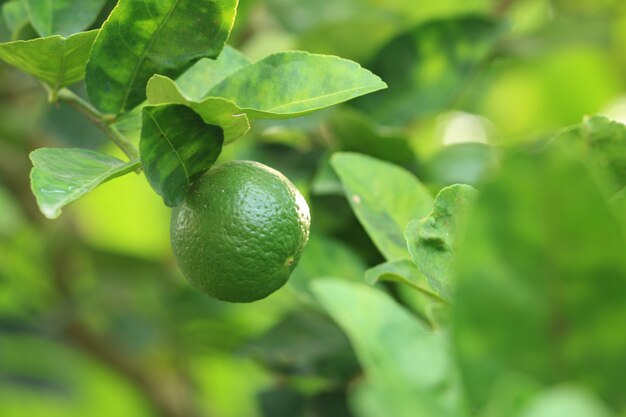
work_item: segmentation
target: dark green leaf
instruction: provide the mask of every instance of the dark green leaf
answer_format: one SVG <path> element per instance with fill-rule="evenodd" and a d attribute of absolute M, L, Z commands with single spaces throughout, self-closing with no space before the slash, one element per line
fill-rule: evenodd
<path fill-rule="evenodd" d="M 464 225 L 474 203 L 477 193 L 472 186 L 457 184 L 443 189 L 436 197 L 432 212 L 424 218 L 412 220 L 407 226 L 405 235 L 409 250 L 415 264 L 427 279 L 431 287 L 437 294 L 449 301 L 453 287 L 453 267 L 455 255 L 456 241 L 458 229 Z"/>
<path fill-rule="evenodd" d="M 163 198 L 166 205 L 172 207 L 179 205 L 183 200 L 192 181 L 211 168 L 221 152 L 224 138 L 223 131 L 220 127 L 206 124 L 198 114 L 188 107 L 180 105 L 147 106 L 143 111 L 143 120 L 140 145 L 141 159 L 145 174 L 153 189 Z"/>
<path fill-rule="evenodd" d="M 371 114 L 381 123 L 395 125 L 402 125 L 418 117 L 437 113 L 453 103 L 481 65 L 491 54 L 502 31 L 501 25 L 494 21 L 479 17 L 464 17 L 425 23 L 397 37 L 384 47 L 367 67 L 390 83 L 387 91 L 358 100 L 356 104 Z"/>
<path fill-rule="evenodd" d="M 54 35 L 60 35 L 66 37 L 89 28 L 97 17 L 107 0 L 24 0 L 32 24 L 35 29 L 42 37 L 46 37 Z"/>
<path fill-rule="evenodd" d="M 250 128 L 249 120 L 235 104 L 227 100 L 220 98 L 210 97 L 198 102 L 192 100 L 186 97 L 181 91 L 175 82 L 169 78 L 160 75 L 156 75 L 150 79 L 147 88 L 148 103 L 156 105 L 163 104 L 177 104 L 186 106 L 192 109 L 208 124 L 220 126 L 224 131 L 224 144 L 226 145 L 231 143 L 245 134 Z"/>
<path fill-rule="evenodd" d="M 57 218 L 61 213 L 61 208 L 85 195 L 103 183 L 136 170 L 140 166 L 138 161 L 124 162 L 116 158 L 96 152 L 82 149 L 52 148 L 42 148 L 31 153 L 30 158 L 34 166 L 31 172 L 31 187 L 41 211 L 45 216 L 51 219 Z"/>
<path fill-rule="evenodd" d="M 400 165 L 409 165 L 414 163 L 416 158 L 404 132 L 384 130 L 364 114 L 355 110 L 343 109 L 332 116 L 329 124 L 333 137 L 337 141 L 336 146 L 343 151 L 350 151 L 362 153 Z"/>
<path fill-rule="evenodd" d="M 200 60 L 176 80 L 176 83 L 185 96 L 189 97 L 192 101 L 200 101 L 205 98 L 210 90 L 226 78 L 242 68 L 250 65 L 250 61 L 238 51 L 230 46 L 226 46 L 220 55 L 215 59 L 211 59 L 205 58 Z"/>
<path fill-rule="evenodd" d="M 357 217 L 375 244 L 387 260 L 409 259 L 409 255 L 404 237 L 404 230 L 411 219 L 424 216 L 431 210 L 433 199 L 427 189 L 409 172 L 395 165 L 367 156 L 354 153 L 335 153 L 330 162 L 342 181 L 349 202 Z"/>
<path fill-rule="evenodd" d="M 316 55 L 303 52 L 285 52 L 272 55 L 233 74 L 211 89 L 207 96 L 222 97 L 232 101 L 252 118 L 286 118 L 299 116 L 337 104 L 385 88 L 386 85 L 380 78 L 351 61 L 332 56 Z"/>
<path fill-rule="evenodd" d="M 246 353 L 273 370 L 287 375 L 316 376 L 327 378 L 336 383 L 345 383 L 358 372 L 359 367 L 353 352 L 345 335 L 337 325 L 323 314 L 307 310 L 301 310 L 288 315 L 279 323 L 267 332 L 246 345 L 244 349 Z"/>
<path fill-rule="evenodd" d="M 92 31 L 75 34 L 66 39 L 60 36 L 54 36 L 24 41 L 17 41 L 0 44 L 0 57 L 9 64 L 43 81 L 55 90 L 74 84 L 82 80 L 85 75 L 85 68 L 97 31 Z"/>
<path fill-rule="evenodd" d="M 442 416 L 459 417 L 465 415 L 460 385 L 449 349 L 447 335 L 443 332 L 430 332 L 409 313 L 401 308 L 388 296 L 375 288 L 335 279 L 323 279 L 315 282 L 312 287 L 320 302 L 347 334 L 364 369 L 367 383 L 374 395 L 372 400 L 376 402 L 379 409 L 385 413 L 380 416 L 401 416 L 424 417 Z"/>
<path fill-rule="evenodd" d="M 455 304 L 455 331 L 456 345 L 467 386 L 475 405 L 483 405 L 497 378 L 505 372 L 522 372 L 548 385 L 571 380 L 592 388 L 618 409 L 626 404 L 622 384 L 626 369 L 626 334 L 621 331 L 626 313 L 626 243 L 620 227 L 588 167 L 555 148 L 550 148 L 544 152 L 532 154 L 512 153 L 503 160 L 501 172 L 483 188 L 458 245 L 458 271 Z"/>
<path fill-rule="evenodd" d="M 204 57 L 215 58 L 221 51 L 233 25 L 237 0 L 210 1 L 184 0 L 121 0 L 103 26 L 96 40 L 87 68 L 87 90 L 94 105 L 102 111 L 115 114 L 122 113 L 141 103 L 146 98 L 145 89 L 148 80 L 157 73 L 172 77 L 180 76 L 194 61 Z"/>

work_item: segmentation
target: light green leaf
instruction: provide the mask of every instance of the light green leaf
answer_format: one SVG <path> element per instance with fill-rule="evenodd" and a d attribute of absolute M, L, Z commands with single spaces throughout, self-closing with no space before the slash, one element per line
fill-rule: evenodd
<path fill-rule="evenodd" d="M 201 58 L 215 58 L 220 54 L 234 22 L 237 0 L 204 1 L 192 0 L 120 0 L 98 35 L 87 68 L 87 89 L 92 102 L 101 111 L 116 114 L 123 113 L 144 101 L 146 97 L 145 88 L 149 79 L 157 73 L 172 77 L 176 77 L 183 73 L 192 63 Z"/>
<path fill-rule="evenodd" d="M 181 91 L 175 82 L 169 78 L 159 75 L 155 75 L 150 80 L 147 87 L 147 92 L 148 102 L 153 105 L 168 104 L 177 104 L 186 106 L 192 109 L 208 124 L 220 126 L 224 131 L 224 145 L 232 143 L 250 130 L 250 124 L 248 118 L 234 103 L 222 98 L 210 97 L 198 102 L 192 100 L 186 97 Z"/>
<path fill-rule="evenodd" d="M 19 32 L 23 29 L 30 23 L 28 13 L 24 3 L 22 0 L 11 0 L 6 2 L 2 6 L 2 16 L 5 23 L 11 34 L 11 39 L 19 39 Z"/>
<path fill-rule="evenodd" d="M 53 148 L 41 148 L 31 153 L 30 158 L 33 164 L 33 168 L 31 172 L 31 188 L 41 211 L 45 216 L 51 219 L 57 218 L 61 213 L 61 208 L 85 195 L 103 183 L 136 170 L 140 166 L 138 161 L 125 162 L 113 157 L 93 151 L 81 149 Z"/>
<path fill-rule="evenodd" d="M 620 225 L 588 167 L 555 148 L 549 148 L 543 152 L 530 154 L 512 152 L 503 160 L 499 174 L 484 186 L 458 244 L 455 302 L 455 344 L 469 392 L 476 407 L 484 405 L 497 378 L 504 373 L 515 372 L 526 374 L 542 383 L 576 382 L 592 389 L 611 405 L 619 409 L 626 405 L 622 384 L 626 369 L 626 335 L 621 331 L 626 313 L 626 243 Z"/>
<path fill-rule="evenodd" d="M 433 199 L 429 192 L 413 174 L 397 166 L 368 156 L 353 153 L 334 153 L 330 163 L 339 176 L 345 189 L 348 200 L 354 212 L 376 246 L 387 260 L 397 260 L 410 258 L 404 237 L 404 231 L 408 222 L 413 218 L 425 216 L 431 210 Z"/>
<path fill-rule="evenodd" d="M 143 108 L 143 120 L 140 145 L 141 161 L 147 178 L 152 187 L 163 199 L 167 206 L 174 207 L 182 203 L 189 187 L 194 180 L 212 167 L 221 152 L 224 138 L 222 129 L 217 126 L 206 124 L 198 114 L 188 107 L 180 105 L 164 105 Z"/>
<path fill-rule="evenodd" d="M 452 105 L 464 88 L 473 77 L 480 66 L 492 54 L 502 32 L 502 25 L 496 21 L 474 16 L 431 21 L 416 27 L 400 35 L 381 48 L 379 53 L 367 67 L 389 82 L 389 89 L 385 92 L 360 99 L 354 103 L 366 111 L 383 124 L 402 125 L 416 118 L 434 114 Z"/>
<path fill-rule="evenodd" d="M 614 192 L 626 186 L 626 125 L 613 121 L 603 116 L 587 117 L 581 124 L 571 128 L 560 134 L 552 140 L 551 145 L 564 146 L 569 150 L 587 158 L 613 182 L 612 187 Z"/>
<path fill-rule="evenodd" d="M 430 332 L 409 313 L 396 304 L 390 297 L 375 288 L 336 279 L 324 279 L 313 282 L 313 291 L 331 316 L 347 334 L 364 369 L 367 384 L 376 395 L 376 403 L 386 416 L 432 417 L 437 416 L 457 417 L 466 415 L 460 388 L 460 383 L 449 348 L 447 336 L 444 332 Z"/>
<path fill-rule="evenodd" d="M 354 62 L 336 57 L 312 54 L 295 51 L 275 54 L 238 71 L 211 89 L 208 95 L 225 98 L 232 101 L 245 111 L 252 118 L 286 118 L 299 116 L 344 102 L 362 95 L 386 88 L 386 84 L 378 77 Z"/>
<path fill-rule="evenodd" d="M 407 226 L 405 235 L 409 250 L 415 264 L 428 280 L 430 286 L 437 294 L 445 299 L 450 300 L 453 284 L 453 265 L 455 257 L 456 239 L 457 232 L 465 223 L 476 197 L 477 192 L 472 186 L 457 184 L 445 188 L 436 196 L 432 212 L 424 218 L 412 220 Z"/>
<path fill-rule="evenodd" d="M 60 36 L 55 36 L 24 41 L 17 41 L 0 44 L 0 58 L 9 64 L 43 81 L 55 90 L 74 84 L 82 80 L 85 75 L 85 67 L 95 38 L 98 32 L 94 31 L 79 33 L 66 39 Z"/>
<path fill-rule="evenodd" d="M 425 278 L 411 261 L 406 260 L 389 261 L 371 268 L 366 271 L 365 276 L 365 280 L 368 284 L 373 285 L 380 281 L 384 281 L 402 283 L 418 290 L 423 293 L 438 299 L 439 297 L 433 292 Z"/>
<path fill-rule="evenodd" d="M 545 391 L 537 395 L 525 408 L 517 417 L 617 417 L 597 397 L 588 391 L 577 386 L 560 386 Z"/>
<path fill-rule="evenodd" d="M 107 0 L 24 0 L 31 21 L 34 28 L 42 37 L 46 37 L 54 35 L 59 35 L 67 37 L 84 30 L 90 27 L 97 17 Z"/>
<path fill-rule="evenodd" d="M 185 96 L 189 97 L 192 101 L 200 101 L 205 98 L 210 90 L 226 78 L 242 68 L 250 65 L 250 61 L 237 50 L 227 45 L 216 59 L 211 59 L 205 58 L 200 60 L 176 80 L 176 83 Z"/>

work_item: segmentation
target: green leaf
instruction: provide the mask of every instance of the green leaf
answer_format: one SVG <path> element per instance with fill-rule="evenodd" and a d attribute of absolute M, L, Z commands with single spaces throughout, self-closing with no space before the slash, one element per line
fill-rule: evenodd
<path fill-rule="evenodd" d="M 356 104 L 372 115 L 381 123 L 392 125 L 402 125 L 418 117 L 435 114 L 453 104 L 480 66 L 492 53 L 502 32 L 502 25 L 495 21 L 479 17 L 472 16 L 443 20 L 430 21 L 398 36 L 381 49 L 379 53 L 367 67 L 390 83 L 387 91 L 358 100 Z"/>
<path fill-rule="evenodd" d="M 74 84 L 82 80 L 85 75 L 85 67 L 94 41 L 99 31 L 95 30 L 76 34 L 67 38 L 58 35 L 45 38 L 41 38 L 24 41 L 17 41 L 0 44 L 0 58 L 9 64 L 43 81 L 55 90 Z"/>
<path fill-rule="evenodd" d="M 588 167 L 555 148 L 548 148 L 545 152 L 529 154 L 512 152 L 503 160 L 500 173 L 483 187 L 457 248 L 457 287 L 455 302 L 455 344 L 469 392 L 476 407 L 484 404 L 497 378 L 505 372 L 520 372 L 547 384 L 571 381 L 593 389 L 612 405 L 620 409 L 626 405 L 622 384 L 626 369 L 626 337 L 622 331 L 626 308 L 626 243 L 620 225 Z"/>
<path fill-rule="evenodd" d="M 143 120 L 140 145 L 141 161 L 147 178 L 152 187 L 163 199 L 167 206 L 174 207 L 182 203 L 189 187 L 193 181 L 212 167 L 221 152 L 224 138 L 222 129 L 217 126 L 206 124 L 198 114 L 188 107 L 180 105 L 164 105 L 162 106 L 151 106 L 143 108 Z"/>
<path fill-rule="evenodd" d="M 136 170 L 140 166 L 138 161 L 125 162 L 113 157 L 93 151 L 81 149 L 53 148 L 41 148 L 31 153 L 30 158 L 33 164 L 33 168 L 31 172 L 31 188 L 41 212 L 51 220 L 61 215 L 61 208 L 85 195 L 103 183 Z"/>
<path fill-rule="evenodd" d="M 436 197 L 432 212 L 424 218 L 412 220 L 407 226 L 405 235 L 409 250 L 415 264 L 428 280 L 431 288 L 440 296 L 446 300 L 450 300 L 453 287 L 454 273 L 453 267 L 455 256 L 456 241 L 458 229 L 463 227 L 474 203 L 477 192 L 472 186 L 457 184 L 442 189 Z"/>
<path fill-rule="evenodd" d="M 200 58 L 215 58 L 220 54 L 234 22 L 237 0 L 206 1 L 188 0 L 120 0 L 98 35 L 87 68 L 87 89 L 92 102 L 101 111 L 116 114 L 123 113 L 144 101 L 146 83 L 156 73 L 176 78 Z"/>
<path fill-rule="evenodd" d="M 30 23 L 29 20 L 28 12 L 23 1 L 21 0 L 12 0 L 5 2 L 2 6 L 2 16 L 5 23 L 11 33 L 11 39 L 19 39 L 19 32 Z"/>
<path fill-rule="evenodd" d="M 522 412 L 515 416 L 519 417 L 616 417 L 596 396 L 586 390 L 576 386 L 562 386 L 547 390 L 537 395 L 529 403 Z"/>
<path fill-rule="evenodd" d="M 447 336 L 444 332 L 430 332 L 409 313 L 396 304 L 389 296 L 371 287 L 335 279 L 322 279 L 313 283 L 313 291 L 331 316 L 347 334 L 364 369 L 368 386 L 376 395 L 376 401 L 384 416 L 404 416 L 421 417 L 444 416 L 457 417 L 465 415 L 460 385 L 449 348 Z"/>
<path fill-rule="evenodd" d="M 54 35 L 60 35 L 66 37 L 82 31 L 90 27 L 98 16 L 107 0 L 24 0 L 32 24 L 35 29 L 42 37 L 46 37 Z"/>
<path fill-rule="evenodd" d="M 365 154 L 400 165 L 412 165 L 416 160 L 415 155 L 404 132 L 384 130 L 363 113 L 353 109 L 341 109 L 332 115 L 329 121 L 329 127 L 340 150 L 356 152 Z"/>
<path fill-rule="evenodd" d="M 199 102 L 194 101 L 186 97 L 172 79 L 159 75 L 155 75 L 150 80 L 147 87 L 147 92 L 148 102 L 153 105 L 168 104 L 177 104 L 186 106 L 192 109 L 208 124 L 220 126 L 224 131 L 224 145 L 232 143 L 250 130 L 250 124 L 248 118 L 235 104 L 225 99 L 212 97 L 207 98 Z"/>
<path fill-rule="evenodd" d="M 626 125 L 613 121 L 603 116 L 593 116 L 585 119 L 580 125 L 567 130 L 553 139 L 552 145 L 566 145 L 568 150 L 576 152 L 580 155 L 585 156 L 599 169 L 609 176 L 614 184 L 610 184 L 615 192 L 626 185 Z"/>
<path fill-rule="evenodd" d="M 295 51 L 275 54 L 238 71 L 211 89 L 208 95 L 225 98 L 232 101 L 252 118 L 286 118 L 299 116 L 344 102 L 362 95 L 386 88 L 386 85 L 380 78 L 351 61 L 332 56 L 318 55 Z"/>
<path fill-rule="evenodd" d="M 395 165 L 367 156 L 354 153 L 335 153 L 331 160 L 331 164 L 339 176 L 345 189 L 348 200 L 354 212 L 376 246 L 387 260 L 394 260 L 410 258 L 404 237 L 404 231 L 408 222 L 413 218 L 425 216 L 430 211 L 433 201 L 432 196 L 416 177 L 409 172 Z"/>
<path fill-rule="evenodd" d="M 185 96 L 189 97 L 192 101 L 200 101 L 205 98 L 210 90 L 216 85 L 240 69 L 250 65 L 250 61 L 237 50 L 227 45 L 219 56 L 215 60 L 206 58 L 200 60 L 176 80 L 176 83 Z"/>
<path fill-rule="evenodd" d="M 366 271 L 365 276 L 365 280 L 368 284 L 373 285 L 380 281 L 395 282 L 407 285 L 437 299 L 439 298 L 432 290 L 425 278 L 411 261 L 406 260 L 389 261 L 371 268 Z"/>

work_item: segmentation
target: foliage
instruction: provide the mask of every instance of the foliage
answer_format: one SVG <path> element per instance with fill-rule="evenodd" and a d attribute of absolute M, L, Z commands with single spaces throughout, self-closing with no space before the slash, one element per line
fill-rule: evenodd
<path fill-rule="evenodd" d="M 619 0 L 444 0 L 431 2 L 408 0 L 4 0 L 0 13 L 0 140 L 0 416 L 30 416 L 305 417 L 616 417 L 625 415 L 626 333 L 626 138 L 624 88 L 626 84 L 626 6 Z M 254 160 L 279 170 L 294 183 L 311 206 L 311 239 L 286 287 L 253 304 L 231 304 L 208 298 L 187 283 L 175 262 L 168 237 L 169 219 L 199 178 L 234 160 Z M 214 271 L 223 257 L 236 263 L 223 274 L 258 278 L 255 238 L 244 241 L 240 258 L 221 255 L 233 238 L 212 232 L 214 251 L 202 258 L 204 271 Z M 293 243 L 282 233 L 272 238 L 277 247 Z M 199 239 L 192 249 L 208 246 Z"/>

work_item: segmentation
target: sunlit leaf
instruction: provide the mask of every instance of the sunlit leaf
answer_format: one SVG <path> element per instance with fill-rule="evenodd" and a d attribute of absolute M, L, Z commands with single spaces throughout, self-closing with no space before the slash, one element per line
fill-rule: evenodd
<path fill-rule="evenodd" d="M 453 284 L 453 267 L 455 255 L 457 231 L 466 221 L 477 194 L 476 190 L 470 186 L 458 184 L 443 189 L 436 197 L 432 212 L 425 217 L 412 220 L 407 226 L 405 234 L 409 250 L 415 264 L 428 280 L 430 286 L 437 294 L 450 301 Z"/>
<path fill-rule="evenodd" d="M 232 102 L 222 98 L 210 97 L 199 101 L 194 101 L 184 95 L 175 82 L 169 78 L 160 75 L 156 75 L 150 79 L 147 88 L 148 103 L 156 105 L 165 104 L 177 104 L 186 106 L 192 109 L 203 119 L 205 123 L 220 126 L 224 132 L 224 144 L 230 144 L 245 134 L 250 128 L 248 117 Z"/>
<path fill-rule="evenodd" d="M 136 170 L 140 163 L 135 161 L 124 162 L 116 158 L 96 152 L 82 149 L 54 148 L 41 148 L 31 153 L 30 158 L 33 164 L 33 168 L 31 172 L 31 187 L 40 209 L 45 216 L 52 219 L 58 217 L 61 213 L 61 208 L 90 192 L 102 183 Z"/>
<path fill-rule="evenodd" d="M 294 117 L 335 105 L 387 87 L 380 78 L 351 61 L 332 56 L 317 55 L 295 51 L 275 54 L 240 70 L 213 87 L 207 95 L 225 98 L 233 102 L 252 118 L 283 118 Z"/>
<path fill-rule="evenodd" d="M 335 279 L 325 279 L 314 282 L 313 288 L 321 303 L 347 334 L 364 369 L 367 384 L 376 395 L 376 403 L 386 416 L 404 416 L 421 417 L 444 416 L 457 417 L 466 415 L 458 378 L 450 352 L 446 333 L 429 331 L 409 313 L 396 304 L 390 297 L 378 290 L 368 286 Z"/>
<path fill-rule="evenodd" d="M 341 179 L 349 202 L 357 217 L 377 247 L 387 260 L 409 259 L 409 255 L 404 236 L 404 230 L 411 219 L 424 216 L 431 210 L 433 199 L 428 190 L 409 172 L 397 166 L 368 156 L 348 152 L 334 154 L 331 160 L 331 164 Z"/>
<path fill-rule="evenodd" d="M 87 90 L 95 106 L 101 111 L 115 114 L 122 113 L 141 103 L 146 97 L 145 88 L 150 77 L 157 73 L 172 77 L 178 77 L 195 61 L 201 58 L 216 58 L 221 51 L 233 25 L 237 0 L 214 1 L 180 0 L 120 0 L 98 35 L 87 68 Z"/>
<path fill-rule="evenodd" d="M 43 81 L 55 90 L 74 84 L 82 80 L 85 75 L 85 68 L 97 31 L 91 31 L 76 34 L 66 39 L 57 35 L 46 38 L 41 38 L 25 41 L 17 41 L 0 44 L 0 57 L 9 64 Z"/>
<path fill-rule="evenodd" d="M 206 124 L 199 115 L 189 108 L 181 105 L 164 105 L 144 107 L 140 146 L 142 165 L 147 178 L 154 190 L 163 197 L 165 204 L 170 207 L 174 207 L 182 203 L 189 187 L 194 180 L 212 167 L 221 152 L 224 138 L 222 129 L 217 126 Z"/>

